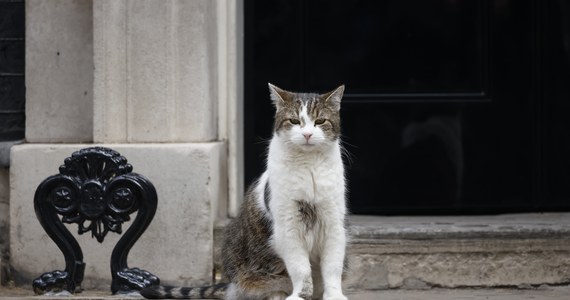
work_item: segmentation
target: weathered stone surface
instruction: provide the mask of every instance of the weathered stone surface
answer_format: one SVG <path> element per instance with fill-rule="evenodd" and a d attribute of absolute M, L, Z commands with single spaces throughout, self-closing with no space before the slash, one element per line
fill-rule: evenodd
<path fill-rule="evenodd" d="M 401 254 L 367 255 L 359 254 L 350 256 L 350 262 L 353 272 L 348 276 L 347 287 L 353 290 L 391 288 L 407 288 L 418 289 L 418 282 L 422 282 L 421 289 L 430 286 L 448 287 L 479 286 L 517 286 L 523 284 L 534 285 L 547 284 L 561 284 L 568 283 L 570 278 L 570 252 L 560 253 L 549 251 L 542 252 L 520 253 L 511 250 L 503 253 L 466 253 Z M 379 274 L 376 267 L 372 266 L 382 266 L 384 272 Z M 379 278 L 376 285 L 369 283 L 373 283 Z"/>
<path fill-rule="evenodd" d="M 9 169 L 7 168 L 0 168 L 0 203 L 4 203 L 8 204 L 9 202 Z"/>
<path fill-rule="evenodd" d="M 350 271 L 345 284 L 348 289 L 357 290 L 368 289 L 401 288 L 422 289 L 432 286 L 442 287 L 483 286 L 510 286 L 552 284 L 565 284 L 570 282 L 570 219 L 568 214 L 530 214 L 524 215 L 457 217 L 382 217 L 352 216 L 351 221 L 352 243 L 349 248 L 349 259 Z"/>
<path fill-rule="evenodd" d="M 459 300 L 479 300 L 483 299 L 490 300 L 521 300 L 530 299 L 553 300 L 563 300 L 568 299 L 570 288 L 567 286 L 549 287 L 543 290 L 539 289 L 522 290 L 518 289 L 443 289 L 421 290 L 393 290 L 353 292 L 348 294 L 348 298 L 352 300 L 370 300 L 374 299 L 389 300 Z"/>
<path fill-rule="evenodd" d="M 26 141 L 31 142 L 87 142 L 93 139 L 93 38 L 92 1 L 52 1 L 32 0 L 26 2 L 26 132 Z"/>
<path fill-rule="evenodd" d="M 9 226 L 9 204 L 5 202 L 0 202 L 0 258 L 7 259 L 9 250 Z M 0 263 L 0 270 L 3 266 Z"/>
<path fill-rule="evenodd" d="M 0 141 L 0 169 L 7 168 L 9 167 L 10 163 L 10 149 L 13 145 L 18 144 L 20 144 L 24 142 L 24 140 L 15 140 L 11 141 Z"/>
<path fill-rule="evenodd" d="M 4 168 L 0 168 L 0 285 L 5 281 L 5 268 L 7 267 L 5 264 L 7 257 L 8 259 L 9 243 L 9 224 L 10 220 L 9 215 L 9 174 L 8 169 Z"/>
<path fill-rule="evenodd" d="M 94 5 L 94 88 L 94 134 L 96 142 L 197 142 L 217 140 L 217 58 L 216 37 L 216 1 L 205 0 L 195 1 L 154 1 L 150 0 L 124 1 L 95 0 Z"/>
<path fill-rule="evenodd" d="M 180 285 L 209 283 L 212 278 L 213 224 L 219 203 L 226 206 L 226 188 L 225 143 L 198 143 L 194 144 L 123 144 L 107 145 L 127 158 L 136 172 L 150 179 L 157 189 L 158 197 L 158 208 L 156 216 L 148 229 L 129 254 L 129 266 L 144 268 L 161 278 L 162 282 Z M 59 145 L 26 144 L 13 147 L 12 154 L 10 211 L 12 222 L 10 233 L 11 241 L 11 262 L 20 283 L 27 283 L 41 273 L 64 268 L 63 257 L 55 245 L 44 232 L 35 216 L 33 205 L 34 192 L 40 182 L 50 175 L 57 174 L 59 165 L 73 152 L 88 145 Z M 83 249 L 86 265 L 84 288 L 107 290 L 110 283 L 109 261 L 112 249 L 120 236 L 110 232 L 102 245 L 88 235 L 76 236 Z M 78 228 L 74 223 L 67 227 L 75 234 Z"/>
<path fill-rule="evenodd" d="M 570 215 L 566 213 L 537 213 L 533 214 L 514 214 L 483 216 L 419 216 L 415 217 L 403 216 L 384 217 L 378 216 L 352 216 L 349 221 L 352 235 L 358 239 L 374 238 L 379 236 L 391 239 L 421 240 L 435 238 L 494 238 L 505 237 L 518 238 L 565 236 L 570 232 Z"/>
<path fill-rule="evenodd" d="M 412 290 L 426 290 L 431 288 L 427 283 L 417 278 L 413 277 L 409 277 L 405 279 L 402 287 L 405 289 Z"/>

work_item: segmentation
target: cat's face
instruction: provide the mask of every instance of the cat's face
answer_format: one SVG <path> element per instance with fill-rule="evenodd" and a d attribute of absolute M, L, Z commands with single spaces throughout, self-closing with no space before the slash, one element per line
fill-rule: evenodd
<path fill-rule="evenodd" d="M 323 94 L 301 93 L 295 93 L 283 90 L 269 83 L 270 95 L 276 108 L 274 131 L 286 144 L 291 145 L 303 150 L 312 150 L 321 148 L 336 143 L 341 134 L 340 127 L 340 103 L 344 90 L 343 85 L 328 93 Z"/>

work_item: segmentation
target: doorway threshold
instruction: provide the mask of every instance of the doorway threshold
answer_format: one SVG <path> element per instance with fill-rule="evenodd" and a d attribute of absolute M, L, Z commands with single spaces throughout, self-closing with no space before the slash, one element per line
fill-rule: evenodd
<path fill-rule="evenodd" d="M 351 240 L 348 250 L 349 272 L 345 281 L 347 288 L 353 290 L 368 290 L 397 288 L 412 289 L 426 289 L 434 287 L 454 288 L 459 287 L 507 287 L 532 288 L 544 285 L 564 285 L 570 283 L 570 213 L 530 213 L 480 216 L 373 216 L 353 215 L 349 217 Z"/>
<path fill-rule="evenodd" d="M 349 216 L 349 227 L 354 239 L 382 238 L 419 239 L 448 238 L 543 238 L 551 236 L 570 236 L 570 213 L 529 213 L 525 214 L 516 214 L 461 216 L 383 216 L 353 215 Z"/>

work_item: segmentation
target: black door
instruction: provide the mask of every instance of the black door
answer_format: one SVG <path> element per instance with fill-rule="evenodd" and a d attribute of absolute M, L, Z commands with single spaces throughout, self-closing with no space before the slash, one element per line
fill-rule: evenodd
<path fill-rule="evenodd" d="M 342 104 L 343 138 L 345 147 L 351 154 L 347 162 L 350 208 L 353 213 L 370 214 L 459 214 L 570 210 L 570 5 L 567 1 L 513 0 L 458 1 L 454 0 L 324 1 L 281 0 L 277 1 L 245 0 L 245 173 L 247 184 L 264 170 L 265 142 L 271 137 L 273 110 L 268 97 L 267 82 L 296 91 L 325 92 L 344 82 L 347 90 Z"/>

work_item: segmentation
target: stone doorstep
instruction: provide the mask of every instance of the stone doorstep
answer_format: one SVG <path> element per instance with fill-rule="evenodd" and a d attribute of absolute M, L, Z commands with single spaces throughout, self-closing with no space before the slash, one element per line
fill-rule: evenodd
<path fill-rule="evenodd" d="M 492 216 L 421 216 L 405 217 L 362 216 L 354 215 L 349 217 L 349 229 L 351 233 L 351 241 L 347 253 L 349 264 L 349 271 L 345 280 L 345 288 L 350 291 L 357 291 L 400 288 L 405 289 L 429 289 L 433 287 L 453 288 L 460 287 L 502 287 L 506 286 L 525 287 L 539 286 L 543 284 L 561 285 L 570 283 L 570 213 L 535 213 L 531 214 L 496 215 Z M 215 230 L 215 265 L 219 274 L 220 266 L 220 251 L 225 223 L 219 223 Z"/>
<path fill-rule="evenodd" d="M 351 237 L 350 254 L 405 254 L 507 252 L 566 251 L 570 251 L 570 246 L 567 242 L 570 238 L 570 213 L 549 213 L 545 214 L 523 214 L 484 216 L 424 216 L 402 217 L 360 216 L 351 216 L 349 220 L 349 228 Z"/>

